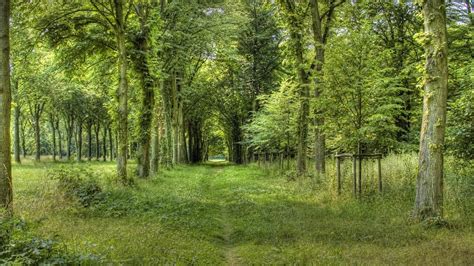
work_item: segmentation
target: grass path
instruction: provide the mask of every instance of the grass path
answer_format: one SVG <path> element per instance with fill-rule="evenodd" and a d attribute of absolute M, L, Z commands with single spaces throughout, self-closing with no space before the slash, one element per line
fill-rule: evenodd
<path fill-rule="evenodd" d="M 223 235 L 225 242 L 224 248 L 225 252 L 226 264 L 229 265 L 239 265 L 239 258 L 234 247 L 232 239 L 232 234 L 233 232 L 232 225 L 230 224 L 227 212 L 224 207 L 222 211 L 223 234 Z"/>
<path fill-rule="evenodd" d="M 233 231 L 233 227 L 229 218 L 229 214 L 227 208 L 226 202 L 225 201 L 220 204 L 221 211 L 221 215 L 220 219 L 222 224 L 222 234 L 224 242 L 223 248 L 225 260 L 227 265 L 240 265 L 239 261 L 240 259 L 235 249 L 232 238 Z M 219 178 L 223 179 L 226 177 L 222 175 L 226 167 L 218 165 L 212 168 L 213 172 L 214 180 Z"/>
<path fill-rule="evenodd" d="M 99 163 L 76 165 L 74 167 L 85 167 L 98 174 L 94 177 L 102 183 L 107 196 L 104 201 L 90 208 L 83 208 L 66 201 L 59 201 L 54 182 L 46 176 L 46 172 L 61 166 L 57 164 L 26 164 L 14 167 L 16 204 L 15 208 L 18 215 L 31 222 L 33 233 L 43 237 L 59 239 L 71 251 L 83 254 L 91 253 L 101 255 L 105 263 L 125 262 L 129 264 L 168 264 L 233 265 L 262 264 L 443 264 L 469 265 L 474 260 L 474 232 L 469 224 L 452 229 L 425 229 L 421 226 L 408 223 L 406 217 L 412 205 L 410 194 L 405 199 L 397 190 L 380 198 L 374 197 L 362 202 L 355 201 L 349 197 L 335 198 L 325 184 L 313 179 L 291 182 L 253 166 L 237 166 L 218 163 L 196 166 L 179 166 L 170 171 L 163 171 L 160 175 L 149 180 L 138 180 L 136 188 L 124 188 L 108 182 L 116 165 Z"/>

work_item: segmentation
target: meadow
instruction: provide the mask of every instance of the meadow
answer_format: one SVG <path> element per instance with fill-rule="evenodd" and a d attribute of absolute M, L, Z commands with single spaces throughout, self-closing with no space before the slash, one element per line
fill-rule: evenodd
<path fill-rule="evenodd" d="M 212 162 L 191 166 L 185 165 L 162 171 L 159 175 L 148 179 L 137 179 L 133 187 L 124 187 L 114 181 L 115 162 L 56 163 L 49 161 L 38 163 L 27 160 L 13 167 L 14 180 L 16 227 L 14 241 L 23 252 L 12 259 L 21 263 L 56 263 L 67 262 L 66 254 L 72 254 L 73 260 L 94 263 L 152 264 L 204 264 L 208 265 L 269 264 L 443 264 L 470 265 L 474 260 L 474 201 L 472 167 L 449 159 L 445 183 L 445 222 L 413 223 L 410 219 L 410 212 L 413 206 L 416 172 L 416 155 L 390 155 L 382 160 L 384 175 L 384 193 L 376 193 L 375 180 L 367 179 L 362 199 L 354 199 L 351 190 L 349 164 L 343 164 L 344 187 L 341 195 L 337 194 L 333 162 L 328 162 L 328 171 L 325 177 L 309 177 L 292 180 L 277 165 L 259 166 L 255 164 L 241 166 L 223 162 Z M 372 165 L 367 165 L 365 169 L 370 176 Z M 64 185 L 79 184 L 72 188 Z"/>

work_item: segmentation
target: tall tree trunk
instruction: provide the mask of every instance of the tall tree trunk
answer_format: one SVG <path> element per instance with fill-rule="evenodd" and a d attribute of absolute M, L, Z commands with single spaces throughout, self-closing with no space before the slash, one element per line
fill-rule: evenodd
<path fill-rule="evenodd" d="M 142 36 L 136 44 L 136 48 L 141 52 L 139 57 L 137 59 L 137 68 L 140 75 L 140 80 L 142 91 L 141 113 L 139 118 L 140 136 L 138 142 L 137 165 L 137 173 L 139 177 L 144 178 L 149 177 L 150 173 L 151 138 L 154 101 L 154 82 L 150 74 L 147 59 L 147 55 L 149 52 L 148 36 L 149 30 L 147 24 L 146 18 L 142 18 L 141 25 Z"/>
<path fill-rule="evenodd" d="M 183 86 L 183 76 L 182 72 L 178 72 L 176 76 L 177 80 L 176 81 L 176 98 L 177 104 L 176 108 L 177 108 L 176 112 L 177 118 L 177 132 L 175 132 L 177 135 L 177 139 L 178 161 L 181 163 L 188 163 L 188 157 L 186 144 L 184 119 L 183 106 L 182 94 Z"/>
<path fill-rule="evenodd" d="M 14 154 L 15 162 L 17 163 L 21 163 L 21 159 L 20 152 L 21 154 L 20 141 L 20 116 L 21 112 L 20 107 L 17 102 L 17 104 L 14 109 Z"/>
<path fill-rule="evenodd" d="M 56 121 L 56 126 L 58 133 L 58 145 L 59 159 L 62 160 L 63 158 L 62 140 L 62 137 L 60 125 L 60 119 L 58 116 L 58 119 Z"/>
<path fill-rule="evenodd" d="M 114 155 L 117 160 L 117 152 L 119 147 L 118 146 L 118 135 L 116 132 L 114 142 L 115 151 L 116 151 L 115 155 Z"/>
<path fill-rule="evenodd" d="M 184 121 L 184 116 L 182 108 L 182 104 L 181 103 L 180 110 L 180 117 L 179 115 L 180 121 L 180 143 L 181 151 L 180 149 L 181 158 L 181 162 L 186 163 L 190 162 L 189 161 L 189 157 L 187 144 L 186 139 L 186 129 Z"/>
<path fill-rule="evenodd" d="M 323 69 L 325 61 L 325 48 L 330 30 L 332 18 L 333 18 L 335 9 L 338 5 L 342 5 L 345 1 L 329 1 L 329 5 L 325 14 L 325 25 L 323 26 L 318 0 L 310 0 L 312 23 L 313 38 L 316 50 L 314 63 L 312 68 L 317 72 L 314 81 L 314 95 L 317 101 L 321 97 L 321 93 L 323 88 L 322 84 L 323 76 Z M 315 128 L 315 167 L 318 174 L 325 174 L 325 162 L 326 140 L 323 128 L 324 124 L 324 118 L 322 115 L 323 111 L 319 105 L 316 105 L 314 122 Z"/>
<path fill-rule="evenodd" d="M 98 121 L 97 124 L 95 126 L 95 138 L 96 150 L 95 154 L 96 156 L 96 160 L 99 161 L 101 153 L 100 148 L 100 124 Z"/>
<path fill-rule="evenodd" d="M 108 130 L 109 138 L 109 149 L 110 157 L 110 161 L 113 161 L 115 156 L 114 155 L 115 150 L 113 146 L 113 139 L 112 128 L 109 124 Z"/>
<path fill-rule="evenodd" d="M 127 176 L 127 166 L 128 144 L 128 99 L 127 54 L 125 40 L 125 24 L 123 10 L 125 0 L 114 0 L 116 24 L 116 35 L 118 51 L 119 84 L 118 93 L 117 92 L 118 98 L 118 131 L 117 170 L 118 177 L 124 185 L 131 183 Z"/>
<path fill-rule="evenodd" d="M 159 169 L 160 153 L 161 130 L 162 126 L 162 114 L 161 109 L 157 103 L 155 106 L 155 115 L 153 131 L 152 138 L 152 148 L 150 164 L 150 171 L 152 175 L 156 175 L 157 174 Z"/>
<path fill-rule="evenodd" d="M 50 123 L 52 135 L 52 151 L 53 161 L 56 161 L 56 134 L 55 119 L 53 114 L 50 114 Z"/>
<path fill-rule="evenodd" d="M 420 137 L 419 166 L 417 182 L 414 216 L 420 220 L 443 215 L 443 160 L 445 129 L 446 121 L 447 87 L 448 74 L 447 59 L 447 41 L 446 18 L 446 8 L 444 0 L 424 0 L 423 5 L 424 27 L 425 37 L 429 39 L 426 43 L 425 49 L 426 55 L 424 86 L 423 115 Z"/>
<path fill-rule="evenodd" d="M 76 158 L 77 162 L 81 162 L 82 158 L 82 143 L 83 145 L 82 136 L 82 121 L 78 120 L 77 123 L 77 127 L 76 132 L 77 136 L 76 149 Z"/>
<path fill-rule="evenodd" d="M 67 160 L 71 160 L 72 152 L 72 141 L 73 133 L 74 119 L 72 116 L 68 115 L 66 121 L 66 125 L 67 151 Z"/>
<path fill-rule="evenodd" d="M 316 75 L 314 79 L 315 86 L 314 89 L 314 95 L 317 100 L 320 96 L 322 88 L 321 83 L 323 71 L 324 57 L 324 48 L 323 31 L 321 23 L 321 19 L 319 9 L 318 0 L 310 0 L 311 10 L 313 37 L 316 48 L 315 65 Z M 321 116 L 321 111 L 316 106 L 315 111 L 315 117 L 314 121 L 315 129 L 315 168 L 318 174 L 323 174 L 325 171 L 325 136 L 322 128 L 324 124 L 324 120 Z M 328 12 L 328 16 L 332 16 L 332 12 Z"/>
<path fill-rule="evenodd" d="M 0 1 L 0 87 L 0 162 L 1 166 L 0 173 L 0 209 L 6 210 L 6 212 L 0 212 L 0 221 L 11 216 L 13 207 L 12 203 L 13 199 L 12 184 L 10 141 L 10 126 L 11 104 L 10 70 L 10 53 L 9 32 L 10 0 Z M 8 241 L 11 231 L 12 230 L 7 230 L 6 234 L 0 233 L 0 245 L 4 244 Z"/>
<path fill-rule="evenodd" d="M 170 78 L 169 78 L 160 84 L 162 94 L 163 112 L 164 119 L 165 125 L 164 124 L 165 133 L 162 139 L 163 143 L 162 144 L 162 155 L 163 161 L 167 168 L 172 167 L 174 162 L 173 133 L 174 129 L 173 124 L 173 114 L 172 116 L 173 111 L 171 83 L 172 83 Z"/>
<path fill-rule="evenodd" d="M 172 129 L 173 137 L 172 141 L 173 145 L 172 144 L 173 150 L 173 164 L 177 164 L 180 163 L 179 158 L 180 160 L 179 152 L 180 154 L 179 141 L 179 120 L 178 97 L 177 92 L 176 73 L 171 74 L 171 96 L 172 108 L 171 112 L 172 118 Z"/>
<path fill-rule="evenodd" d="M 39 115 L 35 115 L 33 123 L 34 129 L 35 147 L 36 145 L 35 154 L 35 161 L 40 161 L 41 157 L 41 144 L 40 123 L 40 119 Z"/>
<path fill-rule="evenodd" d="M 299 97 L 300 105 L 298 114 L 297 141 L 298 142 L 297 149 L 297 174 L 302 175 L 306 173 L 307 142 L 308 130 L 309 102 L 309 80 L 307 72 L 304 68 L 305 62 L 304 58 L 303 35 L 303 30 L 297 14 L 296 13 L 296 4 L 294 0 L 283 0 L 284 7 L 288 13 L 287 19 L 290 27 L 290 37 L 293 43 L 294 57 L 295 55 L 299 86 Z"/>
<path fill-rule="evenodd" d="M 107 158 L 107 129 L 105 125 L 104 124 L 103 130 L 103 134 L 102 151 L 103 149 L 102 153 L 103 161 L 106 162 Z"/>
<path fill-rule="evenodd" d="M 27 154 L 26 143 L 26 138 L 25 127 L 23 124 L 20 128 L 21 134 L 21 142 L 23 158 L 26 158 Z"/>
<path fill-rule="evenodd" d="M 92 122 L 90 121 L 88 121 L 87 126 L 87 134 L 88 152 L 88 161 L 91 161 L 92 157 Z"/>

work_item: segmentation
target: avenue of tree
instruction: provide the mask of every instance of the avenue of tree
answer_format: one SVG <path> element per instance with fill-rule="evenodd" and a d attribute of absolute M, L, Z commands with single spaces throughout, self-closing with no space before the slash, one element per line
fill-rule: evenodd
<path fill-rule="evenodd" d="M 132 184 L 135 177 L 148 178 L 158 173 L 160 168 L 183 163 L 200 163 L 220 154 L 236 164 L 250 163 L 263 154 L 275 154 L 296 160 L 296 176 L 305 176 L 309 171 L 324 176 L 326 160 L 331 154 L 349 152 L 356 154 L 419 152 L 419 169 L 414 214 L 420 220 L 443 215 L 443 156 L 448 153 L 462 160 L 473 160 L 474 154 L 472 27 L 472 1 L 419 0 L 414 1 L 276 0 L 192 0 L 28 1 L 0 1 L 0 204 L 9 216 L 12 209 L 11 149 L 16 163 L 31 155 L 39 162 L 46 155 L 55 160 L 116 160 L 117 179 L 126 186 Z M 127 162 L 132 159 L 138 163 L 132 169 Z"/>

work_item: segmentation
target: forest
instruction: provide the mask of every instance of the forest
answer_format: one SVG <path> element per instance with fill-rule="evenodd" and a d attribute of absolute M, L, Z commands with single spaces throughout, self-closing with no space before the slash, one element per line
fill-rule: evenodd
<path fill-rule="evenodd" d="M 471 265 L 474 261 L 474 4 L 471 0 L 127 0 L 0 0 L 0 264 L 14 265 L 141 264 L 161 265 L 360 264 Z"/>

